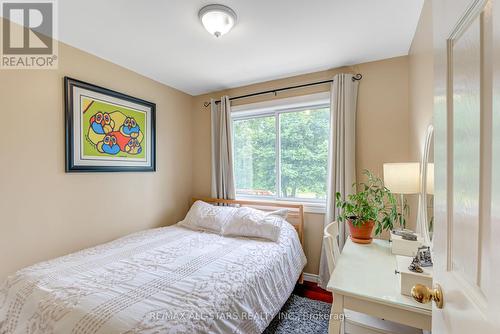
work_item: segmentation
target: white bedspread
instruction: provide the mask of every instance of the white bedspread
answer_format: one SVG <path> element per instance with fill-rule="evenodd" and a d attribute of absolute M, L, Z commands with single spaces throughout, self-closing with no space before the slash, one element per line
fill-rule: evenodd
<path fill-rule="evenodd" d="M 291 293 L 306 261 L 297 235 L 292 225 L 284 224 L 278 242 L 273 242 L 239 238 L 222 237 L 215 234 L 193 231 L 176 225 L 133 234 L 115 241 L 26 268 L 9 277 L 0 289 L 0 333 L 55 333 L 59 334 L 128 333 L 261 333 L 280 309 Z"/>

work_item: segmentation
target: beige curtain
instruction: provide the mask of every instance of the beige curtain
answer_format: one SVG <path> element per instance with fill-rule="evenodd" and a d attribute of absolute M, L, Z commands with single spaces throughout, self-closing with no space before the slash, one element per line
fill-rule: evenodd
<path fill-rule="evenodd" d="M 335 203 L 335 196 L 336 192 L 340 192 L 343 198 L 353 192 L 352 184 L 356 181 L 355 143 L 356 135 L 356 113 L 358 89 L 359 82 L 353 79 L 353 74 L 336 74 L 331 87 L 330 104 L 330 125 L 329 153 L 327 188 L 327 202 L 324 226 L 336 220 L 338 213 Z M 319 285 L 325 289 L 330 277 L 324 245 L 322 251 L 320 260 L 319 277 Z M 339 247 L 342 249 L 348 234 L 345 224 L 339 224 Z"/>
<path fill-rule="evenodd" d="M 235 190 L 233 170 L 232 141 L 232 126 L 229 96 L 223 96 L 219 105 L 215 103 L 214 99 L 211 100 L 211 128 L 212 134 L 211 138 L 212 142 L 212 197 L 223 199 L 235 199 Z"/>

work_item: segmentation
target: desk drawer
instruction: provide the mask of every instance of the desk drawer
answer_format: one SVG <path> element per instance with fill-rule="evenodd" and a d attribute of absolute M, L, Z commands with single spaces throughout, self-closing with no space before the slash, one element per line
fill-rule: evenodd
<path fill-rule="evenodd" d="M 411 296 L 411 290 L 413 286 L 417 284 L 421 284 L 432 288 L 432 267 L 427 267 L 421 268 L 425 271 L 422 273 L 415 273 L 409 270 L 408 268 L 412 261 L 413 257 L 401 256 L 396 256 L 397 262 L 397 272 L 398 272 L 401 294 Z"/>

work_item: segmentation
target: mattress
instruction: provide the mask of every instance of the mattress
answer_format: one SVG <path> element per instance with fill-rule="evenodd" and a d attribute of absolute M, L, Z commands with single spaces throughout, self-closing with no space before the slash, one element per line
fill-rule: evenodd
<path fill-rule="evenodd" d="M 78 334 L 107 333 L 261 333 L 279 311 L 291 293 L 306 262 L 296 231 L 290 224 L 283 224 L 279 240 L 275 242 L 244 238 L 231 238 L 205 232 L 193 231 L 177 225 L 139 232 L 114 241 L 23 269 L 8 278 L 0 288 L 0 334 L 21 333 L 69 333 Z"/>

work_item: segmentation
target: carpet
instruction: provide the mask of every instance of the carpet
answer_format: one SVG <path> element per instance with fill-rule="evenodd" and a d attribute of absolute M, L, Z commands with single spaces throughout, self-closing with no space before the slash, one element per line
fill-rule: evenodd
<path fill-rule="evenodd" d="M 328 327 L 331 304 L 325 302 L 313 300 L 308 298 L 302 297 L 292 294 L 276 317 L 272 321 L 263 334 L 289 334 L 293 333 L 310 334 L 326 334 L 328 331 Z"/>

